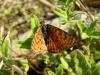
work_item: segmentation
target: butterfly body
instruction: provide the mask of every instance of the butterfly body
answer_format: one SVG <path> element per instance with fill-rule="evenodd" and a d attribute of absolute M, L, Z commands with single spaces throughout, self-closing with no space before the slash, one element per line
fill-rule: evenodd
<path fill-rule="evenodd" d="M 75 38 L 70 34 L 66 32 L 65 31 L 58 28 L 54 26 L 47 24 L 48 25 L 43 25 L 39 26 L 39 27 L 36 32 L 32 41 L 32 47 L 31 45 L 33 52 L 38 53 L 42 53 L 42 54 L 46 52 L 51 52 L 55 53 L 60 52 L 61 49 L 64 49 L 69 48 L 74 44 L 75 40 Z"/>

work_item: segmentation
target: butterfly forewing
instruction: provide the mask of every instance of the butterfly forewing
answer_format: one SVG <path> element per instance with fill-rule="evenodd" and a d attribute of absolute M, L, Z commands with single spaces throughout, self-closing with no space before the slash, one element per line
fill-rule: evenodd
<path fill-rule="evenodd" d="M 33 51 L 33 52 L 38 54 L 39 53 L 43 53 L 47 52 L 47 46 L 46 46 L 43 34 L 41 26 L 37 29 L 37 30 L 32 41 L 32 43 L 31 47 Z"/>
<path fill-rule="evenodd" d="M 73 36 L 66 32 L 58 28 L 48 24 L 47 27 L 48 38 L 47 36 L 48 40 L 48 50 L 51 52 L 59 52 L 60 49 L 70 48 L 73 44 L 75 40 Z M 52 40 L 50 43 L 49 40 L 50 40 L 52 39 Z M 52 44 L 52 45 L 51 46 L 51 44 Z M 53 45 L 54 45 L 54 46 L 53 47 Z"/>

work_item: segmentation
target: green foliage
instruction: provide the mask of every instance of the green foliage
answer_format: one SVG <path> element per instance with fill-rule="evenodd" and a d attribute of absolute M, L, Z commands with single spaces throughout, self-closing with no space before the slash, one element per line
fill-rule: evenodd
<path fill-rule="evenodd" d="M 48 75 L 56 75 L 54 72 L 50 71 L 48 71 Z"/>
<path fill-rule="evenodd" d="M 0 75 L 10 75 L 10 73 L 9 72 L 4 70 L 0 70 Z"/>
<path fill-rule="evenodd" d="M 5 9 L 3 15 L 4 13 L 4 16 L 10 17 L 12 15 L 11 10 L 13 9 L 9 8 L 7 9 Z"/>
<path fill-rule="evenodd" d="M 20 60 L 20 62 L 22 66 L 22 67 L 25 71 L 26 73 L 29 69 L 28 60 L 27 59 L 24 59 Z"/>
<path fill-rule="evenodd" d="M 9 35 L 10 37 L 10 32 L 8 32 L 7 36 L 3 39 L 2 46 L 2 58 L 0 59 L 2 59 L 0 63 L 0 75 L 9 75 L 9 72 L 5 70 L 2 69 L 4 64 L 5 64 L 10 67 L 12 67 L 13 63 L 14 64 L 12 60 L 9 56 L 9 49 L 10 43 L 10 39 Z"/>
<path fill-rule="evenodd" d="M 24 39 L 17 42 L 16 45 L 18 48 L 22 48 L 31 49 L 31 42 L 32 40 L 31 35 L 27 35 L 30 37 L 24 38 Z"/>
<path fill-rule="evenodd" d="M 56 73 L 55 71 L 56 75 L 62 75 L 63 73 L 63 68 L 61 64 L 59 64 L 59 65 L 56 69 Z"/>
<path fill-rule="evenodd" d="M 58 8 L 55 8 L 53 11 L 53 12 L 62 17 L 65 19 L 67 19 L 68 16 L 66 11 L 63 10 Z"/>
<path fill-rule="evenodd" d="M 97 63 L 96 64 L 93 68 L 92 73 L 91 75 L 100 75 L 100 61 Z"/>
<path fill-rule="evenodd" d="M 59 1 L 62 5 L 62 7 L 60 8 L 55 8 L 54 7 L 53 12 L 59 16 L 60 16 L 66 21 L 72 20 L 73 17 L 77 15 L 77 12 L 76 11 L 72 11 L 72 8 L 74 4 L 74 0 L 59 0 Z"/>
<path fill-rule="evenodd" d="M 77 75 L 82 75 L 83 71 L 82 73 L 82 69 L 80 65 L 79 64 L 79 59 L 75 57 L 74 60 L 75 66 L 75 70 Z"/>
<path fill-rule="evenodd" d="M 46 58 L 45 61 L 46 62 L 48 63 L 49 62 L 57 64 L 58 63 L 57 56 L 57 55 L 50 53 L 46 53 L 48 54 L 44 57 Z"/>
<path fill-rule="evenodd" d="M 66 5 L 66 6 L 73 5 L 71 4 L 75 1 L 73 0 L 58 0 L 59 2 L 63 4 L 63 6 Z"/>
<path fill-rule="evenodd" d="M 31 19 L 32 30 L 34 34 L 39 24 L 39 21 L 37 16 L 33 16 L 35 17 Z"/>
<path fill-rule="evenodd" d="M 9 53 L 8 55 L 9 47 L 9 33 L 5 38 L 2 44 L 2 52 L 4 61 L 7 65 L 12 66 L 13 62 L 12 61 L 10 57 L 9 59 Z"/>
<path fill-rule="evenodd" d="M 4 39 L 2 45 L 2 53 L 4 57 L 8 57 L 9 44 L 9 33 Z"/>
<path fill-rule="evenodd" d="M 83 74 L 82 75 L 86 74 L 88 70 L 92 69 L 91 68 L 91 65 L 85 57 L 83 53 L 79 50 L 77 50 L 77 57 L 79 60 L 79 64 L 82 69 Z M 83 67 L 83 65 L 84 65 L 84 66 Z"/>
<path fill-rule="evenodd" d="M 70 20 L 75 16 L 77 15 L 77 12 L 73 12 L 68 10 L 66 11 L 62 9 L 58 8 L 54 8 L 56 9 L 53 9 L 53 12 L 59 16 L 62 16 L 60 17 L 64 18 L 65 21 Z"/>
<path fill-rule="evenodd" d="M 34 16 L 34 18 L 31 18 L 31 23 L 32 31 L 31 31 L 25 35 L 25 37 L 17 43 L 17 47 L 22 48 L 32 49 L 31 48 L 31 42 L 34 36 L 33 35 L 37 29 L 38 25 L 39 25 L 39 21 L 37 16 Z"/>
<path fill-rule="evenodd" d="M 96 28 L 96 22 L 98 21 L 94 20 L 86 30 L 86 33 L 89 35 L 93 32 L 94 28 L 95 26 Z"/>
<path fill-rule="evenodd" d="M 69 65 L 68 64 L 64 58 L 65 57 L 60 57 L 60 60 L 62 65 L 64 69 L 68 70 L 69 69 Z"/>
<path fill-rule="evenodd" d="M 100 51 L 96 50 L 95 49 L 93 56 L 95 60 L 99 60 L 100 58 Z"/>
<path fill-rule="evenodd" d="M 14 63 L 12 59 L 10 58 L 4 58 L 4 63 L 8 65 L 9 67 L 13 67 L 12 66 Z"/>
<path fill-rule="evenodd" d="M 100 34 L 99 36 L 100 32 L 99 30 L 94 31 L 94 30 L 96 26 L 96 22 L 98 21 L 94 20 L 89 26 L 90 27 L 86 27 L 86 26 L 83 22 L 79 20 L 77 23 L 77 25 L 80 30 L 81 35 L 82 39 L 93 38 L 91 39 L 96 39 L 100 38 Z"/>
<path fill-rule="evenodd" d="M 60 65 L 56 68 L 55 73 L 51 71 L 48 71 L 48 75 L 62 75 L 63 73 L 63 68 L 61 64 L 58 64 Z"/>
<path fill-rule="evenodd" d="M 88 55 L 87 58 L 84 52 L 83 54 L 83 51 L 78 49 L 76 50 L 71 52 L 71 55 L 73 59 L 74 63 L 73 62 L 74 65 L 72 66 L 76 67 L 73 69 L 75 69 L 75 73 L 78 75 L 91 75 L 91 66 L 92 66 L 90 62 L 89 63 Z"/>

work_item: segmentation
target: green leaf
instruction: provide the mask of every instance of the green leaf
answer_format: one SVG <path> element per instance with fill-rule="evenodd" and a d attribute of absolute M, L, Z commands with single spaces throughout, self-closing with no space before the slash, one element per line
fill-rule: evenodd
<path fill-rule="evenodd" d="M 93 56 L 92 54 L 89 60 L 89 62 L 92 66 L 95 62 L 95 61 Z"/>
<path fill-rule="evenodd" d="M 80 31 L 80 32 L 82 39 L 86 39 L 89 38 L 89 37 L 86 32 L 83 31 L 86 29 L 86 28 L 83 22 L 79 20 L 78 22 L 77 20 L 77 25 Z"/>
<path fill-rule="evenodd" d="M 79 64 L 79 60 L 75 57 L 74 59 L 75 65 L 75 70 L 77 75 L 82 75 L 83 71 L 82 72 L 82 68 Z"/>
<path fill-rule="evenodd" d="M 100 38 L 100 31 L 95 31 L 91 33 L 90 36 L 91 38 L 98 39 Z"/>
<path fill-rule="evenodd" d="M 58 63 L 58 62 L 57 58 L 55 57 L 57 56 L 51 53 L 47 53 L 47 57 L 48 55 L 47 60 L 48 61 L 52 62 L 56 64 Z"/>
<path fill-rule="evenodd" d="M 61 64 L 57 67 L 56 71 L 56 75 L 63 75 L 63 68 Z"/>
<path fill-rule="evenodd" d="M 77 50 L 77 58 L 79 59 L 79 63 L 82 68 L 84 74 L 88 72 L 91 68 L 91 66 L 89 62 L 87 60 L 83 54 L 80 50 Z M 84 65 L 84 66 L 83 67 L 83 65 Z"/>
<path fill-rule="evenodd" d="M 54 72 L 50 71 L 48 71 L 48 75 L 56 75 Z"/>
<path fill-rule="evenodd" d="M 77 13 L 75 12 L 71 12 L 71 11 L 67 13 L 68 17 L 68 19 L 69 19 L 77 15 Z"/>
<path fill-rule="evenodd" d="M 77 24 L 77 25 L 80 30 L 81 35 L 82 33 L 85 28 L 85 26 L 83 22 L 79 20 L 78 19 Z"/>
<path fill-rule="evenodd" d="M 75 0 L 67 0 L 67 6 L 68 6 Z"/>
<path fill-rule="evenodd" d="M 9 72 L 5 70 L 0 70 L 0 75 L 11 75 L 10 72 Z"/>
<path fill-rule="evenodd" d="M 21 37 L 19 41 L 18 40 L 16 44 L 15 42 L 16 47 L 19 48 L 25 48 L 29 50 L 30 49 L 31 51 L 31 47 L 32 37 L 33 39 L 32 35 L 33 35 L 32 31 L 30 31 L 26 33 L 22 36 Z"/>
<path fill-rule="evenodd" d="M 99 39 L 100 37 L 100 36 L 90 36 L 90 38 L 95 39 Z"/>
<path fill-rule="evenodd" d="M 9 33 L 4 39 L 2 45 L 2 53 L 4 57 L 8 57 L 9 44 Z"/>
<path fill-rule="evenodd" d="M 96 25 L 97 20 L 94 20 L 87 29 L 86 32 L 89 36 L 93 31 L 93 30 Z"/>
<path fill-rule="evenodd" d="M 70 60 L 72 60 L 70 54 L 66 54 L 66 56 L 64 57 L 67 62 L 71 64 L 72 61 Z"/>
<path fill-rule="evenodd" d="M 5 58 L 4 61 L 5 63 L 11 67 L 12 67 L 12 66 L 14 63 L 12 59 L 10 58 Z"/>
<path fill-rule="evenodd" d="M 82 39 L 86 39 L 90 37 L 86 34 L 88 33 L 83 32 L 81 35 Z"/>
<path fill-rule="evenodd" d="M 95 60 L 96 60 L 100 59 L 100 51 L 95 50 L 93 56 Z"/>
<path fill-rule="evenodd" d="M 100 36 L 100 31 L 95 31 L 91 33 L 91 35 L 96 36 Z"/>
<path fill-rule="evenodd" d="M 17 41 L 19 42 L 15 45 L 19 48 L 22 48 L 31 49 L 31 46 L 32 38 L 28 38 L 23 41 Z"/>
<path fill-rule="evenodd" d="M 34 18 L 31 18 L 31 22 L 33 33 L 35 32 L 39 24 L 39 20 L 37 16 L 34 16 Z"/>
<path fill-rule="evenodd" d="M 60 60 L 62 65 L 64 69 L 68 70 L 69 68 L 69 66 L 65 59 L 62 57 L 60 57 Z"/>
<path fill-rule="evenodd" d="M 55 8 L 54 10 L 53 8 L 53 12 L 59 16 L 63 17 L 63 18 L 67 19 L 68 15 L 67 15 L 66 11 L 63 10 L 59 8 Z"/>
<path fill-rule="evenodd" d="M 6 16 L 9 17 L 13 14 L 11 13 L 12 9 L 10 8 L 6 9 L 5 9 L 3 13 L 5 17 Z"/>
<path fill-rule="evenodd" d="M 88 46 L 82 45 L 82 48 L 85 54 L 86 55 L 90 55 L 90 48 Z"/>
<path fill-rule="evenodd" d="M 92 72 L 92 75 L 100 75 L 100 60 L 95 66 L 95 67 Z"/>

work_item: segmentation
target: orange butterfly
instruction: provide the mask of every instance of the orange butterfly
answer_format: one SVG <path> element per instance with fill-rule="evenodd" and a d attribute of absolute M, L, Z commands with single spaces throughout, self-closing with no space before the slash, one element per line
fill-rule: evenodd
<path fill-rule="evenodd" d="M 72 47 L 75 41 L 75 38 L 70 34 L 54 26 L 47 24 L 48 25 L 43 25 L 39 26 L 39 27 L 36 32 L 32 41 L 32 45 L 31 45 L 33 52 L 38 53 L 43 53 L 41 54 L 48 52 L 52 52 L 57 53 L 58 52 L 62 49 L 64 49 Z"/>

